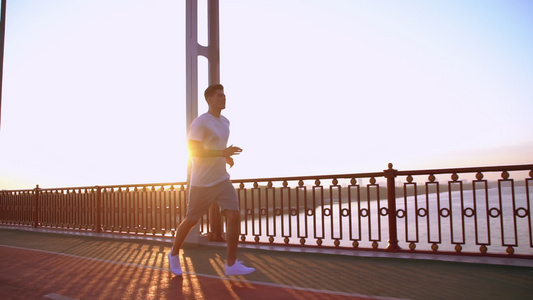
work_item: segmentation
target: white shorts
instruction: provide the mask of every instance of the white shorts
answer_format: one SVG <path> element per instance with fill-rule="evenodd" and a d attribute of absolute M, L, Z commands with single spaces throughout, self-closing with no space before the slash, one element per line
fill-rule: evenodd
<path fill-rule="evenodd" d="M 189 192 L 188 203 L 186 217 L 187 219 L 197 221 L 206 213 L 211 205 L 216 201 L 219 205 L 221 211 L 228 210 L 235 211 L 239 211 L 239 206 L 237 194 L 233 185 L 229 179 L 228 179 L 220 183 L 210 187 L 203 187 L 191 186 Z"/>

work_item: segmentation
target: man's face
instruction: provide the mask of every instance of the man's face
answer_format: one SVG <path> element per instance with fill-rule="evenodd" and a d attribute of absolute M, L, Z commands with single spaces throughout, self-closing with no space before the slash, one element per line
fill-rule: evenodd
<path fill-rule="evenodd" d="M 208 98 L 208 102 L 209 106 L 216 109 L 221 109 L 219 110 L 225 109 L 226 103 L 226 98 L 225 94 L 223 90 L 216 90 L 213 96 L 212 96 Z"/>

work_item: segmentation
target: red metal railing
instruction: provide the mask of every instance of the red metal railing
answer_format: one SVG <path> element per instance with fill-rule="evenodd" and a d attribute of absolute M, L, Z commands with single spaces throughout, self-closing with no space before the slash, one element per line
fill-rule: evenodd
<path fill-rule="evenodd" d="M 381 172 L 314 176 L 234 180 L 242 211 L 241 242 L 312 247 L 327 247 L 348 249 L 478 255 L 489 255 L 533 258 L 533 220 L 531 211 L 533 188 L 533 165 L 504 166 L 404 171 L 394 170 L 390 164 L 388 169 Z M 174 236 L 175 229 L 184 217 L 186 209 L 186 182 L 136 185 L 104 186 L 65 188 L 0 191 L 0 224 L 108 232 L 125 234 Z M 224 227 L 220 216 L 212 212 L 201 220 L 200 231 L 215 240 L 223 237 Z"/>

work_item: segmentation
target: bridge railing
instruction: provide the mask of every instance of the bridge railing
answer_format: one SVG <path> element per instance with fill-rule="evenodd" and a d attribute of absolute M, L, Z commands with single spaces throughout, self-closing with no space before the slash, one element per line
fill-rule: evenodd
<path fill-rule="evenodd" d="M 533 192 L 533 165 L 525 165 L 398 171 L 390 167 L 383 172 L 233 180 L 239 198 L 241 211 L 241 242 L 284 246 L 323 247 L 377 251 L 393 251 L 469 255 L 487 255 L 533 258 L 533 220 L 531 211 Z M 60 188 L 0 191 L 0 224 L 152 236 L 174 236 L 176 228 L 186 215 L 187 187 L 185 182 L 151 184 Z M 214 240 L 222 240 L 224 236 L 224 222 L 214 207 L 200 222 L 200 231 Z"/>

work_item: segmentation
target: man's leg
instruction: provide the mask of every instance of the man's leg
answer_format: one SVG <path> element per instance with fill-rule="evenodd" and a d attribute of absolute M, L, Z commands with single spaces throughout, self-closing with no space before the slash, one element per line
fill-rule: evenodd
<path fill-rule="evenodd" d="M 178 255 L 181 248 L 187 236 L 190 231 L 202 216 L 208 209 L 210 205 L 214 200 L 214 196 L 209 194 L 212 189 L 206 188 L 196 187 L 192 186 L 189 190 L 187 206 L 187 210 L 185 218 L 180 224 L 177 229 L 177 230 L 173 245 L 173 249 L 171 253 L 172 256 Z"/>
<path fill-rule="evenodd" d="M 227 180 L 218 188 L 222 189 L 220 194 L 217 200 L 226 218 L 226 231 L 227 253 L 227 261 L 225 267 L 225 275 L 231 276 L 232 275 L 243 275 L 250 274 L 256 270 L 253 268 L 247 267 L 236 259 L 240 232 L 240 213 L 237 193 L 232 185 L 231 181 Z"/>
<path fill-rule="evenodd" d="M 226 239 L 227 245 L 227 265 L 231 266 L 235 263 L 237 255 L 238 241 L 239 236 L 240 232 L 240 211 L 233 211 L 227 210 L 223 213 L 225 213 L 227 225 Z"/>
<path fill-rule="evenodd" d="M 179 250 L 181 249 L 182 245 L 191 229 L 192 229 L 197 222 L 198 221 L 193 221 L 186 218 L 185 218 L 178 227 L 174 241 L 172 250 L 171 255 L 174 256 L 179 254 Z"/>
<path fill-rule="evenodd" d="M 240 232 L 240 212 L 232 210 L 225 211 L 227 226 L 226 241 L 227 239 L 227 262 L 225 268 L 225 274 L 229 276 L 234 275 L 244 275 L 249 274 L 255 271 L 255 268 L 247 267 L 240 262 L 236 260 L 238 244 L 238 240 Z"/>

